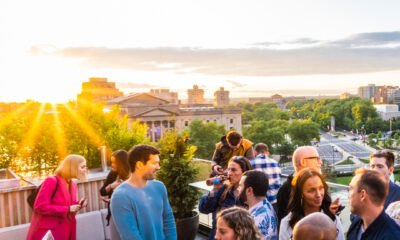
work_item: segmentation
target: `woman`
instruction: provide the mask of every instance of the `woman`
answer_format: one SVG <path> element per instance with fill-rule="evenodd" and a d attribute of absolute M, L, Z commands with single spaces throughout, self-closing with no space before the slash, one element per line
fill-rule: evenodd
<path fill-rule="evenodd" d="M 116 229 L 111 217 L 110 204 L 110 200 L 114 189 L 120 185 L 124 181 L 129 178 L 129 168 L 130 170 L 128 159 L 128 153 L 124 150 L 117 150 L 112 154 L 111 159 L 111 165 L 112 169 L 109 173 L 104 184 L 101 188 L 100 191 L 103 201 L 107 202 L 108 206 L 107 225 L 110 225 L 110 232 L 112 240 L 116 239 L 120 239 L 119 234 Z"/>
<path fill-rule="evenodd" d="M 333 214 L 330 209 L 330 205 L 332 201 L 329 195 L 328 187 L 321 174 L 316 169 L 308 168 L 300 171 L 292 180 L 292 188 L 288 208 L 290 212 L 287 216 L 282 219 L 280 226 L 279 239 L 282 240 L 287 240 L 291 239 L 293 227 L 298 221 L 309 214 L 316 212 L 321 212 L 327 215 L 331 220 L 335 222 L 337 231 L 337 240 L 344 240 L 344 235 L 339 217 Z"/>
<path fill-rule="evenodd" d="M 76 223 L 75 214 L 81 209 L 87 206 L 87 201 L 82 198 L 78 203 L 77 198 L 77 187 L 76 183 L 72 181 L 73 178 L 81 180 L 86 180 L 86 161 L 84 157 L 79 155 L 69 155 L 62 161 L 60 165 L 55 171 L 55 176 L 53 176 L 46 178 L 41 187 L 35 201 L 33 209 L 33 214 L 27 238 L 29 240 L 37 240 L 42 239 L 45 234 L 50 230 L 54 238 L 58 240 L 76 240 Z M 53 197 L 52 195 L 57 186 L 57 190 Z"/>
<path fill-rule="evenodd" d="M 213 220 L 212 229 L 210 233 L 209 240 L 214 239 L 215 232 L 216 226 L 216 213 L 222 209 L 237 205 L 238 206 L 243 206 L 243 203 L 238 199 L 239 194 L 238 190 L 239 182 L 243 173 L 248 170 L 251 170 L 251 166 L 249 162 L 245 157 L 241 156 L 235 156 L 230 159 L 227 170 L 228 170 L 228 176 L 229 180 L 224 183 L 214 185 L 213 191 L 206 195 L 201 198 L 199 205 L 199 212 L 206 214 L 212 213 Z"/>
<path fill-rule="evenodd" d="M 236 206 L 223 210 L 217 214 L 217 229 L 215 239 L 220 240 L 261 240 L 261 234 L 258 228 L 255 224 L 253 219 L 248 211 L 242 208 Z"/>

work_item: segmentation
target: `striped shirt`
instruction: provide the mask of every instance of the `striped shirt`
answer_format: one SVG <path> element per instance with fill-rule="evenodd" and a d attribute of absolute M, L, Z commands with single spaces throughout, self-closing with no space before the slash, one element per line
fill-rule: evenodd
<path fill-rule="evenodd" d="M 276 203 L 276 198 L 278 191 L 281 186 L 281 170 L 278 162 L 268 157 L 263 153 L 258 155 L 257 154 L 256 158 L 250 160 L 251 165 L 252 169 L 262 171 L 267 174 L 269 181 L 269 186 L 267 194 L 267 198 L 270 203 Z"/>

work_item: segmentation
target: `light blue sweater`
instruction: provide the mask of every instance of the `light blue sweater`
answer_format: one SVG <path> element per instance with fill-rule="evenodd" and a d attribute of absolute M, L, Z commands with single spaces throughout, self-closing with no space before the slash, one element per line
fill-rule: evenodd
<path fill-rule="evenodd" d="M 155 180 L 147 181 L 146 187 L 138 188 L 131 185 L 126 182 L 120 185 L 113 193 L 111 201 L 111 210 L 115 225 L 120 235 L 122 240 L 140 239 L 147 240 L 160 240 L 164 239 L 173 240 L 177 239 L 174 217 L 168 200 L 166 189 L 163 183 Z"/>

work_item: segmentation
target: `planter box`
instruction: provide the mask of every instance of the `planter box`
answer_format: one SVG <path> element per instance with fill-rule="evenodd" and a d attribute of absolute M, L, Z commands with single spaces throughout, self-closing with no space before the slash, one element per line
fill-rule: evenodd
<path fill-rule="evenodd" d="M 0 169 L 0 189 L 3 189 L 16 188 L 20 187 L 20 177 L 19 177 L 10 169 Z"/>

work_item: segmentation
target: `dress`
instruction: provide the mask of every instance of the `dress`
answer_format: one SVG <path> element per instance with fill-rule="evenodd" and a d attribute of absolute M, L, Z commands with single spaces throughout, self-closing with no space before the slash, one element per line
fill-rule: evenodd
<path fill-rule="evenodd" d="M 76 240 L 76 224 L 75 213 L 69 213 L 69 206 L 76 204 L 78 204 L 77 200 L 77 185 L 72 180 L 69 185 L 65 179 L 59 176 L 53 176 L 45 179 L 41 187 L 34 204 L 34 209 L 29 230 L 27 236 L 27 240 L 41 240 L 48 230 L 51 230 L 52 234 L 56 240 Z M 57 179 L 58 177 L 58 188 L 53 198 L 51 200 L 51 196 L 57 184 Z"/>

